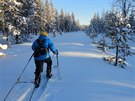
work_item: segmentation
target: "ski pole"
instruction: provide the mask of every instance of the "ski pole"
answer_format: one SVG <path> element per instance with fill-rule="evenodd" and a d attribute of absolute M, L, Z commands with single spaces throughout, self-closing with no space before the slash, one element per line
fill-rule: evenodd
<path fill-rule="evenodd" d="M 34 54 L 34 52 L 29 59 L 23 70 L 17 80 L 16 83 L 18 83 L 22 75 L 26 69 L 26 68 L 31 60 Z"/>
<path fill-rule="evenodd" d="M 58 77 L 60 81 L 60 74 L 59 63 L 59 59 L 57 54 L 56 56 L 57 63 L 58 73 Z"/>
<path fill-rule="evenodd" d="M 57 66 L 59 66 L 59 62 L 58 55 L 56 55 L 57 62 Z"/>

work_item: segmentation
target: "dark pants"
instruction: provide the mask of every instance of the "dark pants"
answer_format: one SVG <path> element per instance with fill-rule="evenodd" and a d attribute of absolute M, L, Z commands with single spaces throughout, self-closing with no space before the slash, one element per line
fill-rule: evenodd
<path fill-rule="evenodd" d="M 47 63 L 46 74 L 50 74 L 51 73 L 52 59 L 50 57 L 44 60 L 35 60 L 36 69 L 35 70 L 35 74 L 37 77 L 41 75 L 39 74 L 43 71 L 43 67 L 44 63 Z"/>

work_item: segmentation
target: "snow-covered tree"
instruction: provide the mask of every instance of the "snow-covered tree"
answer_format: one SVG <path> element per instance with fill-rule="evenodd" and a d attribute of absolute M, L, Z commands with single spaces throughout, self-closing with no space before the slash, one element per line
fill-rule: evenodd
<path fill-rule="evenodd" d="M 30 29 L 32 33 L 33 31 L 33 27 L 29 26 L 28 26 L 30 22 L 33 17 L 34 13 L 34 1 L 32 0 L 17 0 L 17 3 L 19 3 L 23 6 L 20 7 L 19 5 L 19 9 L 20 15 L 17 17 L 16 22 L 16 29 L 19 30 L 22 41 L 27 41 L 29 36 L 29 31 Z"/>
<path fill-rule="evenodd" d="M 129 23 L 134 31 L 135 34 L 135 9 L 134 11 L 132 8 L 131 13 L 129 16 Z"/>
<path fill-rule="evenodd" d="M 110 37 L 112 41 L 112 46 L 109 48 L 114 48 L 116 49 L 115 64 L 113 65 L 117 66 L 119 64 L 118 62 L 121 58 L 121 67 L 124 67 L 125 65 L 126 57 L 133 54 L 132 53 L 132 52 L 130 48 L 129 41 L 132 41 L 133 37 L 132 38 L 133 32 L 133 31 L 130 24 L 129 23 L 129 19 L 127 18 L 123 18 L 123 14 L 122 14 L 119 12 L 111 12 L 107 14 L 106 15 L 106 21 L 108 28 L 108 33 L 110 33 Z"/>
<path fill-rule="evenodd" d="M 65 14 L 62 8 L 59 16 L 60 20 L 60 30 L 65 32 L 65 23 L 64 25 L 65 21 L 64 18 L 65 20 L 64 16 L 65 18 Z"/>
<path fill-rule="evenodd" d="M 46 31 L 49 32 L 53 32 L 53 31 L 55 28 L 55 10 L 52 3 L 47 0 L 46 0 L 45 5 L 45 18 L 47 22 L 45 26 L 46 27 Z"/>
<path fill-rule="evenodd" d="M 79 18 L 76 22 L 75 20 L 75 26 L 74 24 L 75 29 L 72 31 L 80 31 L 81 27 L 80 29 L 80 23 Z"/>
<path fill-rule="evenodd" d="M 3 13 L 4 20 L 4 24 L 3 28 L 4 34 L 7 38 L 8 43 L 9 43 L 9 39 L 11 39 L 8 37 L 13 36 L 13 30 L 15 29 L 16 25 L 15 21 L 16 22 L 15 20 L 16 18 L 20 13 L 19 14 L 18 4 L 16 4 L 16 2 L 12 0 L 11 1 L 7 0 L 3 0 L 5 1 L 1 2 L 1 9 Z"/>
<path fill-rule="evenodd" d="M 56 33 L 60 33 L 61 34 L 62 33 L 60 29 L 60 22 L 59 13 L 56 9 L 55 12 L 56 10 L 55 15 L 55 20 L 56 18 L 55 23 L 56 26 L 55 27 Z"/>
<path fill-rule="evenodd" d="M 122 67 L 123 67 L 127 64 L 125 64 L 126 58 L 128 56 L 130 56 L 134 54 L 132 51 L 131 47 L 129 43 L 132 43 L 129 41 L 133 41 L 135 37 L 134 30 L 134 22 L 135 20 L 133 11 L 135 10 L 130 8 L 132 7 L 133 9 L 134 7 L 130 5 L 133 3 L 133 0 L 126 1 L 128 0 L 116 0 L 118 4 L 119 3 L 122 5 L 116 5 L 119 6 L 116 8 L 122 8 L 115 11 L 114 7 L 117 6 L 115 5 L 112 10 L 112 11 L 103 12 L 105 13 L 100 17 L 96 13 L 91 20 L 90 24 L 86 31 L 90 37 L 94 39 L 94 37 L 96 37 L 100 35 L 100 39 L 98 43 L 100 47 L 101 51 L 102 50 L 106 49 L 103 47 L 106 46 L 111 49 L 115 49 L 116 53 L 114 57 L 109 59 L 106 59 L 112 61 L 113 58 L 114 60 L 114 64 L 115 66 L 119 65 Z M 106 43 L 106 38 L 110 38 L 111 39 L 107 42 L 112 42 L 107 44 Z M 132 3 L 130 2 L 128 1 L 131 1 L 132 1 Z M 100 34 L 101 33 L 103 34 Z"/>
<path fill-rule="evenodd" d="M 30 29 L 31 27 L 35 30 L 34 31 L 33 33 L 37 34 L 40 30 L 45 30 L 45 26 L 47 22 L 45 18 L 45 12 L 44 5 L 42 1 L 43 0 L 34 0 L 35 4 L 34 15 L 33 19 L 31 19 L 30 23 L 29 21 L 29 26 L 31 26 Z"/>
<path fill-rule="evenodd" d="M 3 31 L 4 27 L 4 17 L 3 6 L 2 5 L 3 1 L 0 1 L 0 31 Z"/>
<path fill-rule="evenodd" d="M 65 31 L 67 32 L 71 32 L 72 23 L 70 14 L 68 13 L 69 14 L 65 14 Z"/>
<path fill-rule="evenodd" d="M 72 11 L 71 18 L 71 27 L 72 29 L 70 30 L 75 31 L 77 30 L 76 27 L 76 22 L 74 13 Z"/>
<path fill-rule="evenodd" d="M 33 0 L 4 0 L 1 4 L 2 12 L 3 10 L 4 20 L 4 35 L 6 35 L 7 39 L 8 42 L 15 43 L 19 43 L 23 41 L 23 40 L 27 40 L 28 34 L 28 21 L 29 15 L 32 15 L 34 11 Z M 16 42 L 11 42 L 12 40 L 16 40 Z"/>
<path fill-rule="evenodd" d="M 58 11 L 54 8 L 52 2 L 48 0 L 46 0 L 44 3 L 43 0 L 2 0 L 4 1 L 0 1 L 0 29 L 3 30 L 4 34 L 7 38 L 8 43 L 10 41 L 17 40 L 13 42 L 10 43 L 19 43 L 27 40 L 30 34 L 30 33 L 37 34 L 40 30 L 44 30 L 48 32 L 52 32 L 56 33 L 64 31 L 65 33 L 67 27 L 69 29 L 66 31 L 71 31 L 75 30 L 74 24 L 75 20 L 73 15 L 71 18 L 70 13 L 68 17 L 67 18 L 64 14 L 64 11 L 62 11 L 60 15 L 59 15 Z M 65 27 L 65 22 L 67 23 L 68 27 L 66 25 Z"/>
<path fill-rule="evenodd" d="M 100 18 L 98 13 L 94 15 L 90 22 L 90 24 L 87 30 L 87 32 L 93 40 L 94 41 L 93 37 L 94 38 L 96 38 L 101 32 L 103 25 L 101 23 L 101 18 Z"/>
<path fill-rule="evenodd" d="M 131 9 L 135 7 L 135 1 L 133 0 L 114 0 L 113 3 L 117 10 L 117 11 L 121 11 L 122 16 L 123 18 L 127 17 L 130 12 Z"/>

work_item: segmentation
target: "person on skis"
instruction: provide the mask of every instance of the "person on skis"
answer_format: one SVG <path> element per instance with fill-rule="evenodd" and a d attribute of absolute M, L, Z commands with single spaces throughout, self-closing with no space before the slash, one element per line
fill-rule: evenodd
<path fill-rule="evenodd" d="M 50 54 L 50 50 L 56 55 L 58 55 L 58 51 L 55 47 L 53 43 L 48 37 L 48 33 L 44 31 L 40 31 L 40 37 L 39 35 L 38 39 L 35 40 L 32 45 L 32 49 L 34 52 L 34 59 L 36 67 L 35 72 L 35 82 L 34 82 L 35 84 L 40 83 L 41 72 L 43 72 L 43 64 L 46 63 L 47 65 L 46 72 L 46 76 L 47 78 L 51 78 L 52 74 L 51 73 L 52 60 Z"/>

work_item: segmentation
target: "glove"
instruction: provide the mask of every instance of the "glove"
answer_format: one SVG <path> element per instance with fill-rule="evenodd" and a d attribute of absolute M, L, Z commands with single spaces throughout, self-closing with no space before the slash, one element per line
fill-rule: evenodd
<path fill-rule="evenodd" d="M 58 55 L 58 51 L 57 48 L 55 54 Z"/>

